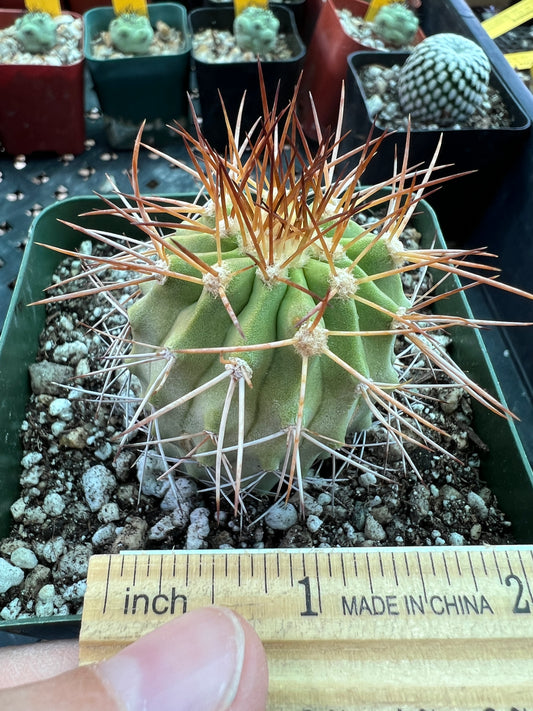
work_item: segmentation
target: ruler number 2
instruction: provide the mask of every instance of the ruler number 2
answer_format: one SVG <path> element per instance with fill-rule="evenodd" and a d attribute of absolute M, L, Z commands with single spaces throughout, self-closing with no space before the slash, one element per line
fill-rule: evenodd
<path fill-rule="evenodd" d="M 300 613 L 301 616 L 318 616 L 317 612 L 313 611 L 312 607 L 311 598 L 311 592 L 309 576 L 307 576 L 297 582 L 302 585 L 303 585 L 305 593 L 305 611 Z"/>
<path fill-rule="evenodd" d="M 529 601 L 525 600 L 521 605 L 524 591 L 524 587 L 522 582 L 520 578 L 514 574 L 509 574 L 505 579 L 505 583 L 509 588 L 514 581 L 518 585 L 518 590 L 513 608 L 513 613 L 517 614 L 524 613 L 531 613 Z"/>

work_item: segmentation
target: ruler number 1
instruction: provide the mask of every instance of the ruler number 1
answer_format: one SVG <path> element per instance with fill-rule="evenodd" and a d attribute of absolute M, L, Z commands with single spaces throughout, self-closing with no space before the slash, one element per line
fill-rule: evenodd
<path fill-rule="evenodd" d="M 313 611 L 311 601 L 311 592 L 309 576 L 307 576 L 297 582 L 304 586 L 305 596 L 305 611 L 300 613 L 301 616 L 318 616 L 317 612 Z"/>
<path fill-rule="evenodd" d="M 524 590 L 523 584 L 520 578 L 514 574 L 509 574 L 505 579 L 505 583 L 509 588 L 514 581 L 518 585 L 518 590 L 513 608 L 513 613 L 517 614 L 524 613 L 531 613 L 529 601 L 526 600 L 522 601 Z"/>

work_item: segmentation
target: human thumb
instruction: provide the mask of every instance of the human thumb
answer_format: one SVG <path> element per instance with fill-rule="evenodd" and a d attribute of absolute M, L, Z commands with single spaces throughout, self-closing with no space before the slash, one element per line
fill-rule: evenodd
<path fill-rule="evenodd" d="M 44 711 L 145 711 L 263 711 L 266 707 L 268 680 L 266 659 L 262 644 L 250 624 L 230 609 L 210 607 L 190 612 L 163 625 L 122 650 L 112 658 L 98 664 L 81 667 L 43 681 L 0 691 L 0 708 L 18 711 L 33 709 Z"/>

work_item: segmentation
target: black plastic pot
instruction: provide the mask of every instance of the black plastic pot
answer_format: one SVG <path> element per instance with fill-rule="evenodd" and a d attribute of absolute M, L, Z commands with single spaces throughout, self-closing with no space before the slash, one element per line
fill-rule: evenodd
<path fill-rule="evenodd" d="M 531 122 L 497 71 L 493 69 L 490 81 L 491 86 L 498 91 L 511 117 L 511 125 L 507 127 L 482 129 L 468 128 L 411 129 L 409 144 L 409 163 L 413 166 L 418 164 L 427 166 L 441 138 L 442 144 L 438 160 L 438 165 L 450 165 L 446 174 L 476 171 L 472 174 L 444 184 L 427 199 L 437 212 L 444 236 L 449 245 L 463 245 L 483 212 L 487 209 L 494 195 L 523 149 L 530 131 Z M 373 184 L 385 180 L 391 175 L 396 155 L 402 157 L 406 148 L 407 132 L 398 130 L 394 133 L 378 115 L 375 119 L 368 111 L 367 100 L 360 72 L 366 66 L 376 64 L 388 67 L 403 65 L 410 54 L 403 52 L 354 52 L 348 58 L 348 73 L 346 83 L 346 102 L 343 129 L 350 132 L 347 141 L 347 147 L 355 147 L 364 143 L 372 130 L 374 138 L 388 133 L 380 146 L 377 158 L 370 163 L 362 178 L 365 183 Z"/>
<path fill-rule="evenodd" d="M 222 152 L 227 144 L 227 132 L 219 92 L 224 102 L 231 126 L 234 127 L 243 95 L 246 91 L 246 100 L 241 125 L 241 139 L 250 131 L 253 125 L 262 114 L 258 65 L 257 61 L 212 63 L 197 59 L 193 54 L 193 64 L 199 96 L 200 110 L 203 121 L 202 132 L 214 148 Z M 280 21 L 280 32 L 287 35 L 287 40 L 293 56 L 288 60 L 266 61 L 260 62 L 267 98 L 271 107 L 279 87 L 278 107 L 282 108 L 289 103 L 302 68 L 306 50 L 297 30 L 293 12 L 283 7 L 273 6 L 272 10 Z M 188 15 L 192 34 L 207 28 L 232 31 L 234 16 L 234 10 L 226 7 L 214 8 L 205 7 L 194 10 Z"/>
<path fill-rule="evenodd" d="M 29 395 L 28 367 L 33 361 L 37 350 L 39 334 L 45 324 L 45 308 L 26 305 L 41 298 L 43 289 L 51 282 L 52 273 L 63 256 L 36 243 L 74 250 L 85 237 L 58 220 L 68 221 L 103 230 L 132 230 L 122 220 L 104 215 L 77 216 L 102 206 L 98 197 L 67 198 L 45 209 L 33 224 L 16 288 L 0 342 L 0 376 L 4 391 L 0 404 L 0 487 L 3 495 L 0 501 L 0 536 L 7 534 L 11 522 L 9 508 L 18 496 L 21 452 L 19 433 Z M 531 542 L 533 538 L 533 521 L 530 515 L 533 505 L 533 472 L 526 458 L 512 421 L 506 421 L 473 402 L 476 429 L 490 446 L 490 451 L 482 453 L 482 475 L 496 495 L 502 508 L 513 523 L 513 532 L 520 542 Z M 482 339 L 477 331 L 465 328 L 452 331 L 453 341 L 452 357 L 482 386 L 501 399 L 502 394 Z M 29 619 L 13 623 L 0 621 L 0 630 L 16 631 L 45 638 L 75 632 L 79 623 L 79 616 L 64 618 Z M 438 247 L 444 245 L 435 214 L 427 204 L 422 202 L 412 224 L 424 235 L 424 242 L 427 246 L 436 235 Z M 458 293 L 445 303 L 446 312 L 468 317 L 471 313 L 464 293 Z"/>
<path fill-rule="evenodd" d="M 152 144 L 162 144 L 175 135 L 167 126 L 175 120 L 183 122 L 188 114 L 187 91 L 189 87 L 190 57 L 191 42 L 188 30 L 186 9 L 181 5 L 176 3 L 148 4 L 149 17 L 153 27 L 159 20 L 183 32 L 184 44 L 178 53 L 170 55 L 151 55 L 110 59 L 97 59 L 91 49 L 91 43 L 98 34 L 107 29 L 115 14 L 112 7 L 96 7 L 84 13 L 85 35 L 84 53 L 106 124 L 106 135 L 111 146 L 118 149 L 128 149 L 132 147 L 141 123 L 147 121 L 142 140 Z"/>
<path fill-rule="evenodd" d="M 467 237 L 466 247 L 483 245 L 499 256 L 498 264 L 502 271 L 501 279 L 525 290 L 532 290 L 533 234 L 533 132 L 530 131 L 513 163 L 504 176 L 494 172 L 495 188 L 480 207 L 475 222 L 469 226 L 470 231 L 462 230 Z M 504 328 L 486 336 L 497 364 L 499 377 L 507 395 L 508 402 L 521 419 L 518 426 L 533 462 L 533 338 L 526 328 Z M 505 84 L 529 120 L 533 122 L 533 95 L 517 75 L 496 44 L 487 34 L 472 10 L 464 0 L 424 0 L 420 9 L 422 26 L 427 34 L 446 31 L 462 34 L 476 41 L 486 52 L 494 70 Z M 504 321 L 515 320 L 533 322 L 533 302 L 487 288 L 474 290 L 469 297 L 476 315 Z M 493 146 L 487 145 L 487 151 L 491 151 Z"/>
<path fill-rule="evenodd" d="M 301 37 L 305 42 L 304 34 L 306 23 L 306 8 L 308 0 L 279 0 L 268 3 L 270 8 L 279 7 L 286 8 L 292 11 L 294 15 L 296 26 Z M 206 0 L 203 4 L 205 7 L 220 8 L 233 8 L 233 0 Z"/>

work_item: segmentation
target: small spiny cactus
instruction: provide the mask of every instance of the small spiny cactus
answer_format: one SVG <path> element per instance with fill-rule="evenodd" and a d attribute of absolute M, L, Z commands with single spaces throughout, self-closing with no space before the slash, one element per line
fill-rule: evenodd
<path fill-rule="evenodd" d="M 125 54 L 141 55 L 147 53 L 154 36 L 154 31 L 150 23 L 149 18 L 144 15 L 133 13 L 122 13 L 113 19 L 109 26 L 110 35 L 113 46 L 119 51 Z"/>
<path fill-rule="evenodd" d="M 176 126 L 195 165 L 169 158 L 175 167 L 195 176 L 202 185 L 197 197 L 192 200 L 141 196 L 138 173 L 139 134 L 133 158 L 131 195 L 120 193 L 118 203 L 105 199 L 101 214 L 119 216 L 135 228 L 136 236 L 71 226 L 110 247 L 112 256 L 62 251 L 84 261 L 92 286 L 45 300 L 58 301 L 97 292 L 112 300 L 117 289 L 129 288 L 128 326 L 118 330 L 112 311 L 107 367 L 110 382 L 124 382 L 125 392 L 117 396 L 129 412 L 122 442 L 129 445 L 135 435 L 143 451 L 150 445 L 162 461 L 171 480 L 175 471 L 183 470 L 215 487 L 218 507 L 223 494 L 238 512 L 250 492 L 287 491 L 296 484 L 303 503 L 303 480 L 316 460 L 332 456 L 358 470 L 383 477 L 385 473 L 359 458 L 347 444 L 354 431 L 366 429 L 373 420 L 386 428 L 391 442 L 400 447 L 405 443 L 446 452 L 431 439 L 437 425 L 425 419 L 417 407 L 425 392 L 394 352 L 399 335 L 427 377 L 435 368 L 491 410 L 505 416 L 509 411 L 459 369 L 435 335 L 454 326 L 485 327 L 487 323 L 429 311 L 431 305 L 458 290 L 456 281 L 445 290 L 446 279 L 457 274 L 469 286 L 481 283 L 533 298 L 479 272 L 482 250 L 410 249 L 400 239 L 425 190 L 440 183 L 432 177 L 436 156 L 425 170 L 409 171 L 407 157 L 384 193 L 382 185 L 360 188 L 360 178 L 383 138 L 379 138 L 344 156 L 339 154 L 342 109 L 336 136 L 321 139 L 315 151 L 308 145 L 296 115 L 297 87 L 291 103 L 279 115 L 264 103 L 262 129 L 242 142 L 228 127 L 228 149 L 224 157 L 210 148 L 193 113 L 197 137 Z M 442 292 L 408 296 L 403 291 L 403 275 L 425 274 L 430 267 L 437 271 Z M 368 228 L 355 219 L 370 209 L 382 209 Z M 134 374 L 141 390 L 135 403 L 129 382 Z M 359 161 L 349 170 L 342 165 L 360 152 Z M 124 303 L 115 300 L 117 313 L 125 313 Z M 404 449 L 405 463 L 413 463 L 408 450 Z M 165 156 L 159 150 L 146 146 L 154 155 Z M 105 324 L 99 327 L 99 338 L 106 334 Z"/>
<path fill-rule="evenodd" d="M 373 33 L 379 37 L 388 45 L 396 48 L 405 47 L 413 42 L 419 26 L 419 21 L 417 16 L 410 8 L 399 2 L 394 2 L 382 7 L 378 12 L 373 22 Z"/>
<path fill-rule="evenodd" d="M 280 24 L 278 19 L 271 10 L 251 5 L 250 5 L 235 17 L 233 25 L 233 31 L 238 47 L 245 52 L 253 52 L 254 55 L 263 56 L 274 49 L 276 45 Z"/>
<path fill-rule="evenodd" d="M 57 37 L 57 27 L 56 23 L 51 15 L 45 12 L 28 12 L 19 17 L 15 22 L 15 38 L 21 44 L 25 51 L 36 54 L 44 53 L 50 50 L 56 45 Z"/>
<path fill-rule="evenodd" d="M 482 103 L 486 95 L 490 76 L 490 62 L 481 47 L 471 40 L 453 33 L 442 33 L 430 36 L 417 45 L 400 70 L 398 82 L 398 92 L 400 103 L 406 114 L 410 114 L 413 119 L 434 123 L 444 126 L 466 120 Z"/>

